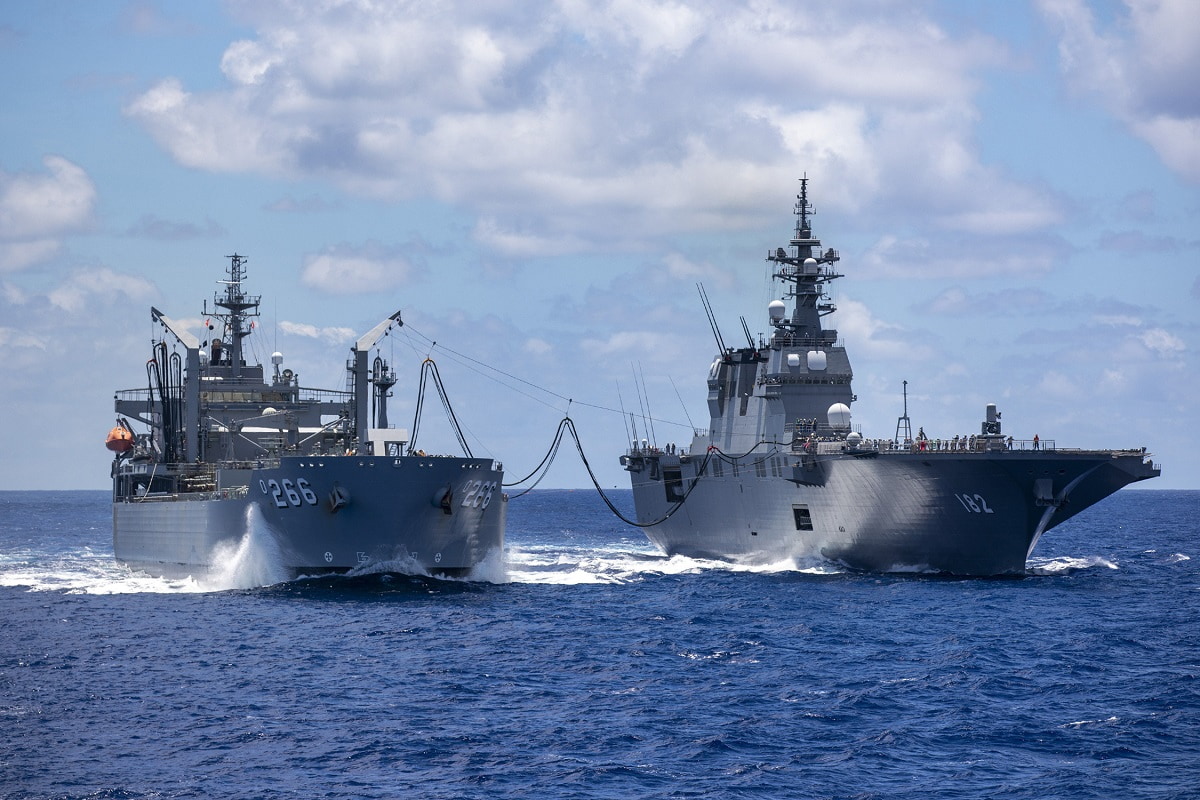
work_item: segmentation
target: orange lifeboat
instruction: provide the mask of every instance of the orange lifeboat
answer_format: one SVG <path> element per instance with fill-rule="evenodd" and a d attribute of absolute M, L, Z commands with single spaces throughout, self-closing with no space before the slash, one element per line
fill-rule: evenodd
<path fill-rule="evenodd" d="M 111 451 L 122 453 L 129 451 L 133 446 L 133 434 L 127 429 L 118 425 L 112 429 L 108 434 L 106 439 L 105 446 Z"/>

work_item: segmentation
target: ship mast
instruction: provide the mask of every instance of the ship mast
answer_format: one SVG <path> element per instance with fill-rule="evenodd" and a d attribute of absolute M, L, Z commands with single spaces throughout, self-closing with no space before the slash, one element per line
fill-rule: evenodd
<path fill-rule="evenodd" d="M 259 316 L 258 309 L 261 295 L 247 295 L 242 291 L 241 284 L 245 276 L 244 264 L 248 260 L 235 253 L 228 257 L 231 263 L 227 269 L 228 279 L 222 282 L 226 287 L 224 295 L 214 294 L 214 309 L 210 312 L 205 304 L 204 313 L 221 318 L 224 322 L 225 335 L 228 339 L 228 361 L 231 369 L 230 377 L 236 380 L 241 377 L 241 369 L 244 364 L 243 353 L 243 339 L 253 333 L 253 322 L 247 324 L 247 318 Z M 219 343 L 214 343 L 213 351 L 214 361 L 222 357 Z M 216 308 L 225 309 L 226 313 L 218 312 Z"/>
<path fill-rule="evenodd" d="M 834 271 L 833 266 L 841 256 L 832 248 L 821 252 L 819 239 L 813 237 L 809 217 L 815 213 L 807 199 L 807 176 L 801 178 L 801 192 L 793 209 L 797 219 L 793 237 L 789 243 L 790 253 L 781 248 L 768 253 L 767 260 L 778 265 L 773 276 L 791 285 L 784 297 L 795 300 L 790 319 L 773 320 L 778 336 L 801 339 L 813 343 L 833 343 L 837 337 L 836 330 L 824 331 L 820 318 L 836 310 L 825 292 L 825 283 L 843 276 Z"/>

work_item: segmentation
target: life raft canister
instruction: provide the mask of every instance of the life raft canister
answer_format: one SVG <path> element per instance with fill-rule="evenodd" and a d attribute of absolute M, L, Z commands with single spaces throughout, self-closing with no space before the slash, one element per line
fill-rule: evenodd
<path fill-rule="evenodd" d="M 133 446 L 133 436 L 131 432 L 124 427 L 118 426 L 111 429 L 107 436 L 105 444 L 106 448 L 113 452 L 122 453 L 129 451 Z"/>

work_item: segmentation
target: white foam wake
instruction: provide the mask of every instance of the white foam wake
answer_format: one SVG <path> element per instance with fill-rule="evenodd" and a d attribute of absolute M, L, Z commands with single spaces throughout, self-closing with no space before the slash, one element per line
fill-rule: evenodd
<path fill-rule="evenodd" d="M 636 583 L 656 576 L 694 574 L 716 571 L 767 574 L 789 572 L 812 574 L 835 574 L 842 571 L 824 560 L 800 563 L 792 559 L 764 565 L 748 565 L 676 555 L 667 557 L 650 545 L 640 546 L 626 542 L 612 547 L 596 548 L 577 548 L 554 545 L 536 546 L 508 546 L 506 575 L 508 582 L 568 585 Z"/>
<path fill-rule="evenodd" d="M 61 591 L 72 594 L 184 593 L 206 591 L 199 583 L 190 577 L 179 579 L 156 578 L 130 569 L 113 558 L 112 554 L 83 548 L 62 553 L 50 559 L 30 553 L 24 559 L 5 559 L 6 563 L 0 564 L 0 586 L 27 587 L 33 591 Z"/>
<path fill-rule="evenodd" d="M 212 566 L 207 571 L 198 569 L 196 575 L 179 578 L 154 577 L 132 569 L 115 560 L 111 552 L 97 551 L 87 547 L 52 555 L 33 552 L 9 553 L 0 558 L 0 586 L 23 586 L 35 591 L 60 591 L 81 594 L 186 593 L 194 593 L 253 588 L 275 584 L 289 578 L 276 537 L 259 513 L 257 506 L 251 505 L 246 512 L 244 532 L 237 542 L 218 547 L 212 555 Z"/>
<path fill-rule="evenodd" d="M 282 551 L 275 533 L 262 517 L 256 503 L 250 503 L 245 514 L 245 532 L 237 544 L 223 544 L 216 547 L 211 557 L 211 566 L 207 574 L 199 581 L 204 591 L 214 591 L 257 588 L 287 581 L 290 576 L 284 562 Z"/>
<path fill-rule="evenodd" d="M 1081 557 L 1060 556 L 1056 557 L 1037 557 L 1028 559 L 1026 567 L 1029 574 L 1041 576 L 1048 576 L 1068 574 L 1082 570 L 1099 567 L 1115 570 L 1119 569 L 1119 565 L 1100 556 L 1085 556 Z"/>

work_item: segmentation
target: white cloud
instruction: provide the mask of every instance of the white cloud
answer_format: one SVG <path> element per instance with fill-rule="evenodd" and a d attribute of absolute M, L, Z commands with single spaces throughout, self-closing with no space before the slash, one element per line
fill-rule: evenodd
<path fill-rule="evenodd" d="M 667 276 L 674 285 L 687 285 L 693 282 L 706 282 L 714 284 L 727 290 L 731 288 L 733 282 L 731 272 L 726 269 L 722 269 L 707 261 L 697 263 L 681 254 L 672 252 L 666 254 L 663 258 Z"/>
<path fill-rule="evenodd" d="M 0 173 L 0 271 L 14 271 L 51 258 L 58 252 L 60 245 L 58 239 L 61 235 L 82 229 L 90 224 L 96 199 L 95 186 L 82 168 L 62 157 L 51 155 L 43 159 L 47 173 Z"/>
<path fill-rule="evenodd" d="M 614 356 L 639 357 L 646 352 L 652 349 L 650 343 L 658 344 L 661 340 L 661 333 L 649 331 L 621 331 L 610 335 L 605 339 L 588 338 L 582 341 L 580 345 L 582 350 L 587 354 L 591 356 L 608 358 Z"/>
<path fill-rule="evenodd" d="M 0 327 L 0 349 L 10 353 L 15 349 L 31 349 L 41 351 L 46 350 L 46 345 L 44 341 L 35 336 L 23 331 L 5 327 Z"/>
<path fill-rule="evenodd" d="M 1152 328 L 1141 333 L 1138 338 L 1146 348 L 1161 356 L 1169 356 L 1181 353 L 1187 349 L 1185 343 L 1177 336 L 1160 328 Z"/>
<path fill-rule="evenodd" d="M 549 236 L 536 233 L 524 232 L 504 227 L 503 223 L 491 217 L 485 217 L 477 221 L 471 237 L 487 251 L 513 257 L 526 257 L 564 255 L 578 252 L 586 248 L 586 243 L 575 237 Z"/>
<path fill-rule="evenodd" d="M 1155 150 L 1168 168 L 1196 182 L 1200 182 L 1200 116 L 1184 119 L 1163 115 L 1144 120 L 1131 120 L 1130 124 L 1135 133 L 1148 142 Z"/>
<path fill-rule="evenodd" d="M 15 306 L 25 305 L 29 300 L 29 293 L 25 290 L 18 286 L 6 281 L 0 285 L 0 294 L 5 302 Z"/>
<path fill-rule="evenodd" d="M 1130 326 L 1137 327 L 1143 323 L 1140 318 L 1131 315 L 1123 314 L 1097 314 L 1093 316 L 1094 321 L 1100 324 L 1118 327 L 1123 327 Z"/>
<path fill-rule="evenodd" d="M 922 236 L 884 234 L 871 244 L 857 265 L 863 277 L 942 278 L 976 278 L 992 276 L 1024 276 L 1048 273 L 1065 259 L 1070 250 L 1069 246 L 1056 236 L 1031 234 L 1025 237 L 1021 248 L 1013 249 L 1011 237 L 1002 235 L 946 236 L 936 240 Z"/>
<path fill-rule="evenodd" d="M 500 255 L 517 258 L 643 243 L 647 237 L 684 232 L 745 229 L 775 207 L 780 181 L 806 170 L 822 176 L 826 204 L 847 209 L 877 203 L 922 197 L 948 229 L 999 233 L 1037 229 L 1057 220 L 1054 200 L 981 165 L 974 143 L 976 72 L 1005 62 L 1008 56 L 996 41 L 980 36 L 956 37 L 902 3 L 849 2 L 801 13 L 780 0 L 741 3 L 615 2 L 598 5 L 571 0 L 524 4 L 453 2 L 406 7 L 361 3 L 300 4 L 281 0 L 236 5 L 256 34 L 228 45 L 220 65 L 229 85 L 215 91 L 191 92 L 176 78 L 165 78 L 126 108 L 177 161 L 196 168 L 331 180 L 349 191 L 377 197 L 434 197 L 477 213 L 476 238 Z"/>
<path fill-rule="evenodd" d="M 319 327 L 311 324 L 286 321 L 282 319 L 279 323 L 280 330 L 286 334 L 315 339 L 335 344 L 340 344 L 358 339 L 355 331 L 346 327 Z"/>
<path fill-rule="evenodd" d="M 874 315 L 866 305 L 859 301 L 843 299 L 837 303 L 836 328 L 845 340 L 848 351 L 864 359 L 897 359 L 907 362 L 916 362 L 931 358 L 933 351 L 928 345 L 920 342 L 918 338 L 901 326 L 883 321 Z"/>
<path fill-rule="evenodd" d="M 143 278 L 118 273 L 106 267 L 76 271 L 62 283 L 47 293 L 47 298 L 51 305 L 63 311 L 74 314 L 90 309 L 105 315 L 115 309 L 126 313 L 132 303 L 134 307 L 155 297 L 158 292 L 151 282 Z"/>
<path fill-rule="evenodd" d="M 48 260 L 56 255 L 62 249 L 59 241 L 52 239 L 38 239 L 40 240 L 9 242 L 0 241 L 0 271 L 17 271 L 34 264 Z"/>
<path fill-rule="evenodd" d="M 324 252 L 305 256 L 301 279 L 303 283 L 318 290 L 332 294 L 356 294 L 381 292 L 405 283 L 415 271 L 412 264 L 404 257 L 373 244 L 363 247 L 344 245 L 329 248 Z"/>
<path fill-rule="evenodd" d="M 1083 0 L 1040 0 L 1041 13 L 1058 28 L 1060 59 L 1067 77 L 1077 89 L 1095 96 L 1100 104 L 1153 147 L 1166 166 L 1191 181 L 1200 183 L 1200 83 L 1195 79 L 1200 72 L 1200 17 L 1192 0 L 1125 0 L 1125 13 L 1103 28 Z"/>
<path fill-rule="evenodd" d="M 553 346 L 541 338 L 531 337 L 524 342 L 523 350 L 532 355 L 539 356 L 543 356 L 553 352 Z"/>

